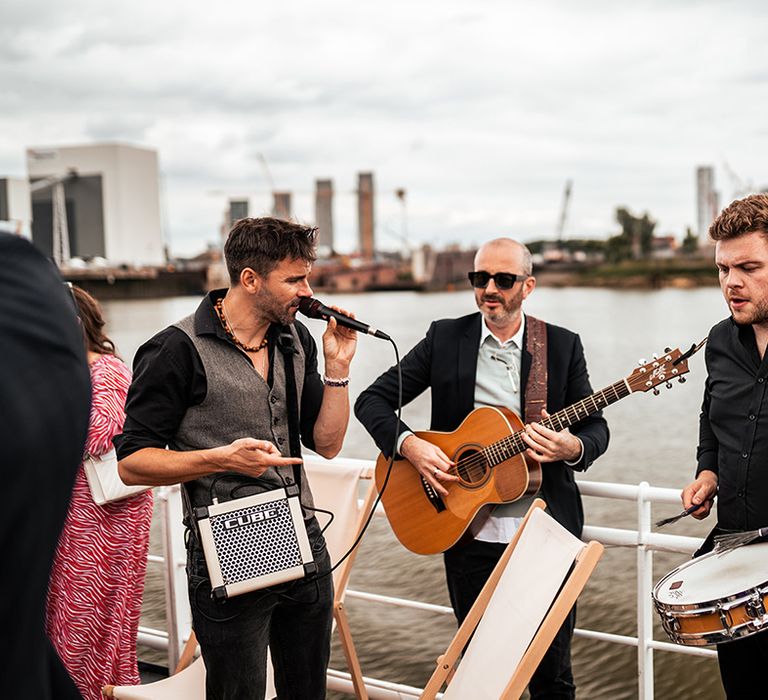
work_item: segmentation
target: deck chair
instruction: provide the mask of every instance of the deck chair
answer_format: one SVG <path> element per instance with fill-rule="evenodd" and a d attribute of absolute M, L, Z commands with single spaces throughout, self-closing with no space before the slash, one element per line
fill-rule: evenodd
<path fill-rule="evenodd" d="M 375 487 L 371 469 L 343 459 L 328 461 L 317 458 L 307 458 L 305 468 L 317 507 L 333 512 L 335 516 L 325 533 L 329 553 L 334 564 L 344 555 L 358 536 L 375 500 Z M 185 646 L 175 673 L 168 678 L 150 684 L 135 686 L 104 686 L 103 696 L 126 700 L 205 700 L 205 669 L 202 657 L 195 658 L 197 641 L 193 631 Z M 356 695 L 360 700 L 368 700 L 344 605 L 344 597 L 356 554 L 356 549 L 333 574 L 335 595 L 334 604 L 334 618 Z M 269 663 L 266 698 L 276 696 Z M 358 501 L 360 480 L 365 480 L 366 486 L 362 504 Z M 328 523 L 329 516 L 318 511 L 317 516 L 322 528 Z"/>
<path fill-rule="evenodd" d="M 536 499 L 443 656 L 438 659 L 437 667 L 421 696 L 421 700 L 432 700 L 445 684 L 444 700 L 505 700 L 519 698 L 602 555 L 604 546 L 596 542 L 585 544 L 576 538 L 544 512 L 545 504 L 541 499 Z"/>

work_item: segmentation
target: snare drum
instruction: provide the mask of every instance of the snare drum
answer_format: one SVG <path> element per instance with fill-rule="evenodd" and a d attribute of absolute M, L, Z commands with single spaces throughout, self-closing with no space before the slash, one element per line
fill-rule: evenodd
<path fill-rule="evenodd" d="M 766 611 L 768 596 L 768 542 L 739 547 L 722 553 L 712 552 L 687 562 L 669 573 L 657 583 L 653 591 L 653 599 L 664 629 L 674 643 L 683 645 L 698 646 L 717 644 L 748 636 L 768 628 L 768 615 Z"/>

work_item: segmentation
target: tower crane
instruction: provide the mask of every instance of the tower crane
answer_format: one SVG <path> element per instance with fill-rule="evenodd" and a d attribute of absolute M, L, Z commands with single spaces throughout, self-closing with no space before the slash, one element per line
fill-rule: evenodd
<path fill-rule="evenodd" d="M 561 210 L 556 232 L 556 237 L 558 249 L 562 249 L 563 234 L 567 217 L 567 213 L 571 195 L 572 187 L 572 179 L 566 180 Z"/>

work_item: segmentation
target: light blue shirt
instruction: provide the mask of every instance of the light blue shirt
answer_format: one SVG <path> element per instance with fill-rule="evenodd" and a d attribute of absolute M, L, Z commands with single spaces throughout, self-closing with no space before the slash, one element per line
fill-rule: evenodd
<path fill-rule="evenodd" d="M 516 334 L 506 341 L 501 341 L 488 326 L 483 316 L 482 321 L 481 336 L 478 358 L 474 398 L 475 409 L 482 406 L 504 406 L 522 418 L 521 395 L 521 374 L 522 350 L 526 319 L 521 312 L 521 324 Z M 475 539 L 491 542 L 509 542 L 519 526 L 534 497 L 526 497 L 512 503 L 496 506 L 490 516 L 478 527 L 474 524 L 469 528 Z"/>

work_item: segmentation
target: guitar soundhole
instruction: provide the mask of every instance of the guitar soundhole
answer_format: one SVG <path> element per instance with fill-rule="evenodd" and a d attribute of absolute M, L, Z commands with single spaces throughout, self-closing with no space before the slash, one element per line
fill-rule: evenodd
<path fill-rule="evenodd" d="M 458 476 L 466 483 L 471 484 L 477 484 L 485 481 L 488 473 L 488 465 L 485 457 L 478 449 L 469 449 L 460 453 L 456 459 Z"/>

